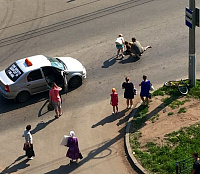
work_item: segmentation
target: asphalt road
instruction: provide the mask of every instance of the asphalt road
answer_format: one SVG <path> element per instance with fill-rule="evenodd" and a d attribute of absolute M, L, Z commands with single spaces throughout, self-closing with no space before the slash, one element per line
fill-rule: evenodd
<path fill-rule="evenodd" d="M 81 61 L 87 70 L 87 78 L 81 87 L 62 96 L 64 116 L 55 121 L 53 112 L 46 112 L 46 101 L 49 93 L 33 96 L 29 102 L 21 104 L 6 100 L 0 95 L 0 152 L 1 156 L 0 163 L 0 170 L 5 171 L 23 173 L 46 173 L 50 174 L 59 173 L 127 173 L 135 173 L 127 162 L 123 148 L 123 142 L 124 128 L 127 118 L 121 85 L 125 76 L 129 76 L 138 89 L 143 74 L 147 75 L 155 87 L 159 87 L 163 82 L 174 79 L 187 78 L 188 72 L 188 28 L 185 24 L 185 7 L 189 5 L 187 0 L 167 0 L 117 0 L 113 1 L 99 0 L 73 0 L 69 1 L 53 0 L 49 1 L 45 0 L 10 0 L 1 0 L 0 7 L 1 14 L 0 19 L 0 70 L 5 69 L 14 61 L 24 57 L 40 54 L 52 56 L 71 56 Z M 123 33 L 125 40 L 130 41 L 134 36 L 145 46 L 150 44 L 153 48 L 144 53 L 140 60 L 126 56 L 124 60 L 115 59 L 116 54 L 115 41 L 119 33 Z M 79 140 L 80 148 L 85 158 L 76 166 L 68 166 L 68 160 L 65 156 L 66 148 L 58 146 L 64 134 L 68 134 L 70 130 L 74 130 Z M 33 126 L 33 135 L 36 154 L 35 160 L 27 162 L 23 156 L 22 145 L 24 140 L 21 136 L 27 123 Z M 112 87 L 116 88 L 120 98 L 119 108 L 121 112 L 118 117 L 111 116 L 112 109 L 108 102 Z M 200 63 L 198 59 L 200 42 L 199 37 L 199 28 L 196 29 L 197 78 L 198 76 Z M 197 1 L 196 6 L 200 5 Z"/>

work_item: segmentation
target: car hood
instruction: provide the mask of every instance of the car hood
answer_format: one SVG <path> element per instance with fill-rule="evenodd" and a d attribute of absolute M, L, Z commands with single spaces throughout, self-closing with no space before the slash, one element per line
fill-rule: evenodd
<path fill-rule="evenodd" d="M 83 71 L 83 69 L 84 69 L 82 64 L 77 60 L 73 58 L 69 57 L 56 57 L 61 60 L 65 63 L 67 67 L 67 71 Z"/>
<path fill-rule="evenodd" d="M 5 70 L 1 71 L 0 72 L 0 79 L 1 83 L 5 84 L 3 85 L 8 85 L 13 84 L 13 81 L 6 75 Z"/>

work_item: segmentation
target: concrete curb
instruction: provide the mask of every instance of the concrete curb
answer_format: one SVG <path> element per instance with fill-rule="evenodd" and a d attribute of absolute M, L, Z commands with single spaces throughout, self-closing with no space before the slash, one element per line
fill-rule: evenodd
<path fill-rule="evenodd" d="M 148 174 L 148 173 L 137 160 L 134 156 L 132 150 L 130 146 L 129 138 L 130 130 L 131 121 L 132 121 L 135 114 L 138 108 L 141 104 L 142 103 L 138 103 L 137 105 L 130 114 L 130 116 L 126 127 L 125 138 L 125 147 L 127 152 L 128 158 L 129 156 L 130 161 L 134 166 L 135 167 L 138 169 L 141 174 Z"/>

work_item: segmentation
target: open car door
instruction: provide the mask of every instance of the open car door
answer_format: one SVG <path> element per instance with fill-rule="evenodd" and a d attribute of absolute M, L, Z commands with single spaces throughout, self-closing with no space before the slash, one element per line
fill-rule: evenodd
<path fill-rule="evenodd" d="M 63 92 L 66 93 L 68 92 L 68 87 L 67 76 L 66 78 L 67 74 L 63 71 L 61 71 L 61 74 L 63 78 Z"/>

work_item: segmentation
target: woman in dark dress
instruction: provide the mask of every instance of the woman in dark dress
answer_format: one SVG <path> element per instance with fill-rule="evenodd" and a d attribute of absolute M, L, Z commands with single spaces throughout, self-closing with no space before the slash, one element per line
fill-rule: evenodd
<path fill-rule="evenodd" d="M 134 85 L 133 83 L 129 81 L 129 77 L 126 77 L 125 80 L 125 82 L 123 82 L 122 87 L 122 89 L 125 89 L 124 94 L 124 98 L 125 98 L 127 99 L 126 104 L 127 102 L 127 107 L 128 109 L 133 107 L 133 103 L 134 93 L 133 88 L 134 90 Z"/>

